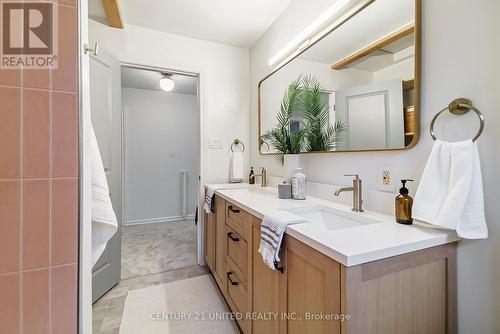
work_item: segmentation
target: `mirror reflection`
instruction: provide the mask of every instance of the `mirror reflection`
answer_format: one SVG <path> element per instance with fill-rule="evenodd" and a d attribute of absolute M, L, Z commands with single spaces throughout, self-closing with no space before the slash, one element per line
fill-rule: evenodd
<path fill-rule="evenodd" d="M 415 35 L 415 4 L 413 0 L 377 0 L 288 63 L 263 80 L 259 86 L 259 105 L 261 153 L 291 153 L 325 151 L 342 151 L 400 149 L 410 145 L 417 139 L 415 102 L 418 98 L 415 93 L 416 40 Z"/>

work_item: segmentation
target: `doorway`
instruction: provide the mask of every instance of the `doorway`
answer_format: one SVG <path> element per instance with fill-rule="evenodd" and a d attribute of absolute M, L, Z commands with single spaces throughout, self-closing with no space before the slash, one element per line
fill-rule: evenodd
<path fill-rule="evenodd" d="M 197 90 L 198 77 L 181 74 L 161 72 L 122 65 L 121 71 L 123 130 L 123 218 L 122 239 L 122 279 L 151 274 L 192 266 L 197 263 L 197 234 L 195 222 L 197 195 L 199 121 Z M 159 83 L 163 80 L 175 86 L 170 90 L 165 92 Z"/>
<path fill-rule="evenodd" d="M 169 281 L 173 277 L 192 276 L 205 273 L 198 265 L 198 234 L 196 222 L 200 171 L 200 133 L 199 76 L 195 74 L 121 63 L 109 53 L 101 49 L 98 56 L 90 57 L 90 102 L 91 117 L 109 186 L 111 198 L 119 226 L 118 231 L 108 243 L 106 249 L 92 270 L 93 318 L 93 333 L 102 333 L 119 329 L 127 291 Z M 159 82 L 165 78 L 174 85 L 163 90 Z"/>

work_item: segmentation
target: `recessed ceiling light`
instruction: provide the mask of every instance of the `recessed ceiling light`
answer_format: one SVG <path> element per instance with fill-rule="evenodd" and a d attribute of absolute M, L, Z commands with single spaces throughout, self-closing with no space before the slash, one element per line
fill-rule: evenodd
<path fill-rule="evenodd" d="M 166 73 L 162 73 L 162 77 L 159 82 L 160 88 L 164 91 L 171 91 L 173 90 L 175 86 L 175 82 L 174 81 L 171 77 L 173 75 Z"/>

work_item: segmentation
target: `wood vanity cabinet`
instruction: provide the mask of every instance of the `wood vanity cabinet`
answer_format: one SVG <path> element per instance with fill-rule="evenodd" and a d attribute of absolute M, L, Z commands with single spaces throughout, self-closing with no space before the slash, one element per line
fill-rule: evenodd
<path fill-rule="evenodd" d="M 205 259 L 206 263 L 213 273 L 215 270 L 215 258 L 216 236 L 216 228 L 215 213 L 206 213 L 204 210 L 204 249 Z"/>
<path fill-rule="evenodd" d="M 219 196 L 215 196 L 214 201 L 214 212 L 207 214 L 205 212 L 205 221 L 204 226 L 205 230 L 204 234 L 204 242 L 205 260 L 208 266 L 214 275 L 218 285 L 222 288 L 225 287 L 226 266 L 225 259 L 226 255 L 225 242 L 225 211 L 226 201 Z"/>
<path fill-rule="evenodd" d="M 221 288 L 231 309 L 244 315 L 248 314 L 252 312 L 251 285 L 252 279 L 250 274 L 252 258 L 251 257 L 252 242 L 251 235 L 251 215 L 236 205 L 226 201 L 225 214 L 225 244 L 226 254 L 225 258 L 227 270 L 226 271 L 226 286 Z M 244 333 L 252 333 L 252 322 L 245 318 L 237 320 L 239 326 Z"/>
<path fill-rule="evenodd" d="M 304 333 L 333 334 L 340 333 L 340 321 L 330 320 L 329 318 L 340 314 L 341 308 L 341 292 L 340 277 L 341 267 L 339 263 L 290 236 L 286 235 L 282 245 L 280 258 L 284 273 L 279 274 L 279 314 L 288 314 L 289 320 L 280 322 L 279 334 L 300 334 Z"/>
<path fill-rule="evenodd" d="M 251 215 L 234 205 L 229 203 L 219 196 L 214 197 L 214 213 L 205 214 L 205 247 L 205 260 L 213 275 L 215 280 L 232 311 L 244 314 L 251 312 L 250 284 L 251 284 L 250 268 L 251 258 L 251 239 L 247 238 L 251 235 Z M 238 319 L 238 324 L 244 333 L 251 333 L 251 321 L 246 319 Z"/>
<path fill-rule="evenodd" d="M 350 267 L 346 267 L 288 234 L 284 236 L 280 255 L 283 272 L 272 270 L 265 265 L 258 252 L 261 220 L 232 203 L 217 196 L 215 218 L 206 217 L 205 246 L 207 262 L 231 310 L 252 316 L 237 321 L 244 334 L 355 334 L 456 333 L 456 244 L 452 243 L 409 253 Z M 215 261 L 208 254 L 208 250 L 215 254 Z M 211 228 L 210 222 L 215 226 L 215 233 Z"/>
<path fill-rule="evenodd" d="M 225 233 L 225 211 L 226 201 L 220 197 L 216 196 L 215 201 L 216 231 L 215 264 L 215 271 L 216 277 L 219 281 L 218 283 L 221 289 L 225 289 L 226 285 L 226 265 L 225 261 L 226 255 L 226 244 L 224 241 L 226 237 Z"/>
<path fill-rule="evenodd" d="M 252 216 L 252 249 L 251 253 L 252 257 L 251 269 L 252 281 L 252 311 L 258 314 L 279 314 L 278 304 L 279 302 L 278 296 L 279 290 L 279 272 L 271 269 L 263 262 L 258 252 L 260 241 L 260 232 L 261 220 Z M 261 333 L 278 334 L 278 325 L 279 319 L 260 318 L 252 321 L 252 333 L 256 334 Z"/>

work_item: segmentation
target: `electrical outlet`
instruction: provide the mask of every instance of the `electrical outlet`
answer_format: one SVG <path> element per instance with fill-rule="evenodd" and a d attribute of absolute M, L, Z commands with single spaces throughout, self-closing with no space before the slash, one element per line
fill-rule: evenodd
<path fill-rule="evenodd" d="M 390 170 L 384 169 L 382 172 L 383 185 L 386 186 L 387 186 L 391 184 L 391 177 Z"/>
<path fill-rule="evenodd" d="M 395 174 L 395 169 L 396 171 L 395 165 L 389 164 L 391 165 L 383 165 L 378 167 L 377 178 L 378 189 L 381 191 L 390 192 L 395 192 L 396 189 L 397 177 Z"/>

